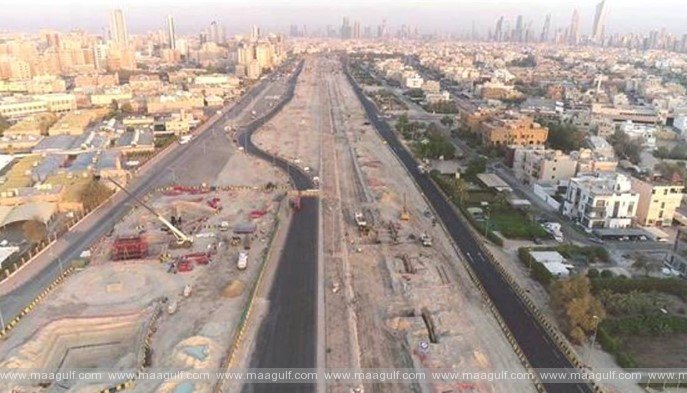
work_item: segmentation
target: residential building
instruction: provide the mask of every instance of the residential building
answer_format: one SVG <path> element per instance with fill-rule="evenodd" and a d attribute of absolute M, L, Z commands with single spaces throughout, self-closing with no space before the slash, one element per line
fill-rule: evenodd
<path fill-rule="evenodd" d="M 162 82 L 159 76 L 155 74 L 140 74 L 131 76 L 129 80 L 129 85 L 131 89 L 135 92 L 150 92 L 159 91 L 162 87 Z"/>
<path fill-rule="evenodd" d="M 577 166 L 577 160 L 569 155 L 565 154 L 561 151 L 541 148 L 519 148 L 514 151 L 513 164 L 513 170 L 517 179 L 526 184 L 532 184 L 541 181 L 547 181 L 566 180 L 576 175 Z"/>
<path fill-rule="evenodd" d="M 646 226 L 671 226 L 674 215 L 682 200 L 684 192 L 684 184 L 680 181 L 675 182 L 671 181 L 650 180 L 635 178 L 631 178 L 632 186 L 632 190 L 639 194 L 639 202 L 637 210 L 637 223 Z"/>
<path fill-rule="evenodd" d="M 479 91 L 480 96 L 485 99 L 502 100 L 507 100 L 516 99 L 522 97 L 522 93 L 518 92 L 513 85 L 507 85 L 500 82 L 487 82 L 480 86 Z"/>
<path fill-rule="evenodd" d="M 21 118 L 30 115 L 45 112 L 64 113 L 76 109 L 76 98 L 73 94 L 58 93 L 54 94 L 50 94 L 31 96 L 12 96 L 0 98 L 0 115 L 9 119 Z"/>
<path fill-rule="evenodd" d="M 113 104 L 113 102 L 121 103 L 123 101 L 127 101 L 133 98 L 132 92 L 128 87 L 122 86 L 123 87 L 118 87 L 106 89 L 94 93 L 90 95 L 90 101 L 91 105 L 96 106 L 109 106 Z"/>
<path fill-rule="evenodd" d="M 79 110 L 72 111 L 61 118 L 48 130 L 48 135 L 52 136 L 57 135 L 82 135 L 90 124 L 102 118 L 106 114 L 107 110 L 102 108 L 99 109 Z"/>
<path fill-rule="evenodd" d="M 590 149 L 581 149 L 576 152 L 571 152 L 571 156 L 577 161 L 577 168 L 576 175 L 587 174 L 592 174 L 602 172 L 615 172 L 618 165 L 618 161 L 612 154 L 610 157 L 602 152 Z"/>
<path fill-rule="evenodd" d="M 578 222 L 587 229 L 613 228 L 625 228 L 630 227 L 636 215 L 639 199 L 639 194 L 633 191 L 631 181 L 627 176 L 617 173 L 601 173 L 594 175 L 585 175 L 570 179 L 562 209 L 564 215 Z"/>
<path fill-rule="evenodd" d="M 536 123 L 532 117 L 511 113 L 509 113 L 504 116 L 494 118 L 484 121 L 481 125 L 481 132 L 483 140 L 486 144 L 502 146 L 521 146 L 544 145 L 548 137 L 548 128 Z"/>

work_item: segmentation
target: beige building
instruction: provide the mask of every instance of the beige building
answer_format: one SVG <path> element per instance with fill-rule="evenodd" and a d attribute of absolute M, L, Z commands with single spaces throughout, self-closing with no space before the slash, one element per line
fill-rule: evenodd
<path fill-rule="evenodd" d="M 96 106 L 108 106 L 112 105 L 113 101 L 119 102 L 123 101 L 127 101 L 132 99 L 133 95 L 131 90 L 127 88 L 121 87 L 117 87 L 104 90 L 100 92 L 91 94 L 90 99 L 91 105 Z"/>
<path fill-rule="evenodd" d="M 117 72 L 112 74 L 100 74 L 80 75 L 76 76 L 74 80 L 74 84 L 76 88 L 99 88 L 114 87 L 119 85 L 119 78 Z"/>
<path fill-rule="evenodd" d="M 194 118 L 192 114 L 188 113 L 181 111 L 183 112 L 172 114 L 169 118 L 165 120 L 165 129 L 167 132 L 171 132 L 177 135 L 181 135 L 189 132 L 193 126 L 194 122 Z"/>
<path fill-rule="evenodd" d="M 56 93 L 58 94 L 50 94 L 30 96 L 13 96 L 0 98 L 0 115 L 9 118 L 20 118 L 35 114 L 44 112 L 63 113 L 76 109 L 76 97 L 72 94 Z"/>
<path fill-rule="evenodd" d="M 81 110 L 70 112 L 57 121 L 48 131 L 48 135 L 82 135 L 90 124 L 102 118 L 106 114 L 107 110 L 103 109 L 92 109 L 90 110 Z"/>
<path fill-rule="evenodd" d="M 522 148 L 514 150 L 513 166 L 513 170 L 516 177 L 522 182 L 526 184 L 531 184 L 542 181 L 549 181 L 566 180 L 575 176 L 577 168 L 577 160 L 559 150 L 554 150 L 539 148 Z"/>
<path fill-rule="evenodd" d="M 637 221 L 640 225 L 649 226 L 671 226 L 675 212 L 681 203 L 684 192 L 684 185 L 681 183 L 666 182 L 662 183 L 632 178 L 632 190 L 639 194 L 639 201 L 637 211 Z"/>
<path fill-rule="evenodd" d="M 154 74 L 141 74 L 131 76 L 129 80 L 129 85 L 131 89 L 136 92 L 154 92 L 158 91 L 162 88 L 163 84 L 158 75 Z"/>
<path fill-rule="evenodd" d="M 38 136 L 46 134 L 49 127 L 54 124 L 57 119 L 57 115 L 47 112 L 26 117 L 19 121 L 8 129 L 4 131 L 3 136 L 9 137 L 27 135 Z"/>
<path fill-rule="evenodd" d="M 521 146 L 544 145 L 548 137 L 548 128 L 542 126 L 534 121 L 532 117 L 512 113 L 485 121 L 481 125 L 481 132 L 483 141 L 487 144 L 501 146 Z"/>
<path fill-rule="evenodd" d="M 165 95 L 150 97 L 147 101 L 147 110 L 149 114 L 177 112 L 183 110 L 190 111 L 195 108 L 201 108 L 205 106 L 203 95 L 192 94 L 185 92 L 178 92 L 173 95 Z"/>
<path fill-rule="evenodd" d="M 29 80 L 0 80 L 0 93 L 21 93 L 36 94 L 59 93 L 66 91 L 66 84 L 64 80 L 58 77 L 51 75 L 44 75 L 35 77 Z"/>
<path fill-rule="evenodd" d="M 589 149 L 580 149 L 579 152 L 574 152 L 570 154 L 574 156 L 578 163 L 577 174 L 607 172 L 615 172 L 618 165 L 618 161 L 614 157 L 610 157 L 606 154 L 601 153 L 597 151 Z"/>

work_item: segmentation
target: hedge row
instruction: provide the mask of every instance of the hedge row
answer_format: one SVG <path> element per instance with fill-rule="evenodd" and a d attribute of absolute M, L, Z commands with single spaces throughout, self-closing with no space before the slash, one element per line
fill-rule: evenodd
<path fill-rule="evenodd" d="M 603 323 L 608 334 L 615 335 L 652 336 L 674 333 L 683 333 L 687 332 L 687 318 L 673 315 L 661 314 L 654 314 L 652 315 L 638 315 L 607 319 Z"/>
<path fill-rule="evenodd" d="M 598 293 L 602 290 L 608 290 L 615 293 L 628 293 L 633 291 L 644 292 L 661 292 L 680 297 L 682 300 L 687 301 L 687 283 L 681 279 L 677 278 L 662 278 L 648 277 L 633 279 L 628 279 L 624 277 L 604 278 L 592 278 L 592 287 L 594 292 Z"/>

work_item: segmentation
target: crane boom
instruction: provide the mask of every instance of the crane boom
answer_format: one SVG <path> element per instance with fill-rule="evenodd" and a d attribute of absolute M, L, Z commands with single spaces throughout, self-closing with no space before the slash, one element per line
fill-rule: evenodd
<path fill-rule="evenodd" d="M 113 179 L 109 177 L 107 179 L 120 189 L 125 192 L 128 196 L 132 197 L 136 202 L 150 212 L 161 222 L 168 228 L 177 239 L 177 243 L 182 244 L 189 244 L 193 242 L 192 238 L 185 234 L 179 229 L 173 225 L 165 218 L 143 202 L 142 200 L 134 195 Z"/>

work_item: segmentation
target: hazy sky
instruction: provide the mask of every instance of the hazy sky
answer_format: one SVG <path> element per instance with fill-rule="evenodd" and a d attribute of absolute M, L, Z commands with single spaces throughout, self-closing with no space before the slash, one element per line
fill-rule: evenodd
<path fill-rule="evenodd" d="M 184 34 L 197 32 L 213 20 L 223 23 L 230 34 L 244 31 L 252 24 L 257 24 L 266 29 L 285 29 L 291 24 L 307 24 L 310 31 L 328 24 L 339 27 L 342 16 L 348 16 L 353 20 L 360 20 L 362 25 L 378 25 L 384 18 L 391 27 L 406 24 L 416 26 L 423 32 L 468 32 L 473 19 L 482 35 L 494 25 L 498 16 L 505 16 L 514 27 L 514 18 L 521 13 L 527 21 L 532 21 L 534 30 L 539 33 L 546 13 L 551 13 L 554 27 L 567 27 L 574 7 L 580 11 L 582 32 L 589 34 L 597 0 L 470 0 L 427 0 L 423 1 L 401 0 L 349 0 L 343 1 L 315 0 L 113 0 L 0 0 L 0 29 L 34 31 L 40 28 L 70 29 L 79 28 L 98 33 L 108 25 L 108 14 L 111 9 L 123 8 L 130 32 L 139 33 L 163 27 L 166 14 L 174 15 L 178 32 Z M 687 5 L 685 0 L 607 0 L 608 9 L 607 33 L 646 32 L 664 27 L 674 34 L 687 34 Z"/>

